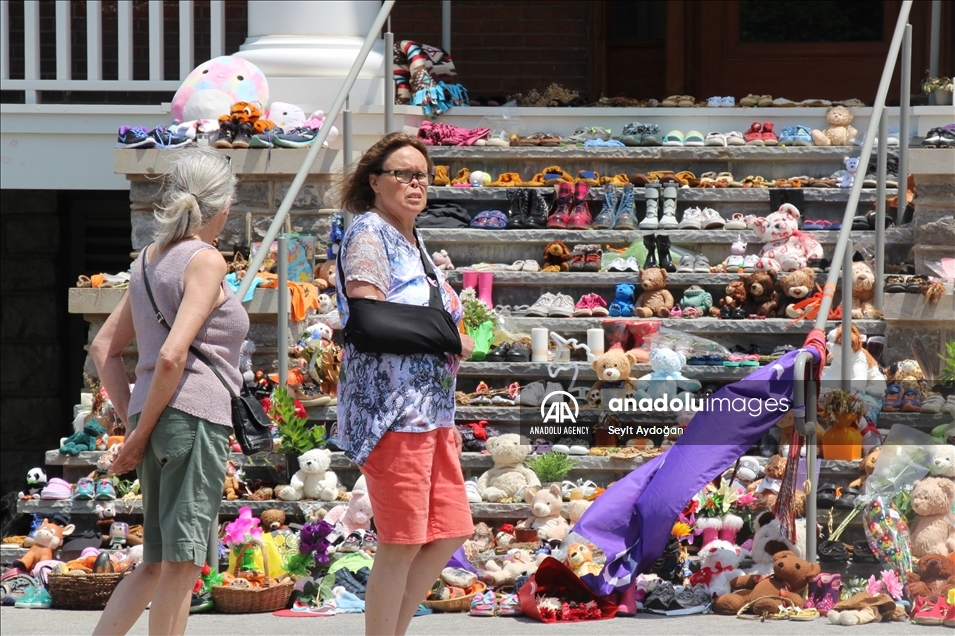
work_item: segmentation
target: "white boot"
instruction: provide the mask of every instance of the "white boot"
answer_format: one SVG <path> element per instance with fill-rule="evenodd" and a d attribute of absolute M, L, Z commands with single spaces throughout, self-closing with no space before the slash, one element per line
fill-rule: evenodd
<path fill-rule="evenodd" d="M 639 224 L 640 230 L 656 230 L 659 226 L 658 219 L 659 187 L 654 185 L 647 185 L 645 189 L 646 203 L 646 216 Z"/>
<path fill-rule="evenodd" d="M 680 226 L 676 218 L 677 202 L 678 188 L 674 185 L 666 185 L 663 190 L 663 215 L 658 224 L 659 229 L 676 229 Z"/>

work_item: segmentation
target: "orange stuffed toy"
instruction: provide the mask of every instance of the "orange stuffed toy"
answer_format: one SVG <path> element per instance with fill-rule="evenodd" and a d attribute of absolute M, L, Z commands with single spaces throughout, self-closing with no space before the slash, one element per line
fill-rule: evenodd
<path fill-rule="evenodd" d="M 220 116 L 218 121 L 220 125 L 218 138 L 215 144 L 215 148 L 248 148 L 252 135 L 261 134 L 275 127 L 275 123 L 263 118 L 262 108 L 258 103 L 248 102 L 238 102 L 232 105 L 229 114 Z"/>
<path fill-rule="evenodd" d="M 36 531 L 33 538 L 34 542 L 29 551 L 13 564 L 26 572 L 31 572 L 34 566 L 41 561 L 53 559 L 54 552 L 63 544 L 63 537 L 72 533 L 75 526 L 71 524 L 63 527 L 44 519 L 42 524 Z"/>

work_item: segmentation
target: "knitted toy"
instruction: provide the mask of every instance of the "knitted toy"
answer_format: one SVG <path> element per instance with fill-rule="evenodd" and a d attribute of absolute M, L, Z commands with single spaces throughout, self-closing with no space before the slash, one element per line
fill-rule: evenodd
<path fill-rule="evenodd" d="M 949 554 L 955 551 L 955 515 L 951 512 L 955 499 L 955 483 L 951 478 L 938 476 L 929 476 L 915 482 L 911 495 L 911 509 L 917 515 L 910 528 L 910 540 L 912 555 L 917 558 L 933 553 Z"/>
<path fill-rule="evenodd" d="M 97 439 L 106 433 L 105 429 L 94 419 L 86 423 L 81 432 L 77 432 L 67 438 L 60 448 L 60 453 L 67 455 L 76 456 L 83 451 L 91 451 L 96 450 L 97 443 Z"/>
<path fill-rule="evenodd" d="M 777 316 L 795 319 L 799 318 L 806 312 L 795 308 L 794 304 L 808 297 L 813 291 L 815 287 L 815 272 L 809 267 L 798 269 L 792 272 L 784 273 L 778 277 L 777 281 L 780 292 L 778 296 Z"/>
<path fill-rule="evenodd" d="M 873 303 L 875 278 L 874 273 L 869 265 L 862 261 L 852 262 L 852 318 L 856 319 L 869 318 L 881 318 L 881 314 L 875 307 Z"/>
<path fill-rule="evenodd" d="M 540 540 L 545 541 L 558 540 L 563 542 L 569 527 L 568 521 L 562 516 L 562 507 L 563 503 L 561 489 L 558 484 L 551 484 L 549 488 L 536 491 L 529 489 L 525 491 L 525 502 L 530 504 L 530 516 L 519 523 L 517 527 L 536 529 Z"/>
<path fill-rule="evenodd" d="M 701 384 L 698 380 L 686 378 L 681 372 L 682 367 L 687 363 L 683 353 L 664 348 L 657 348 L 650 351 L 650 364 L 653 371 L 637 379 L 637 399 L 649 398 L 653 399 L 666 398 L 668 403 L 682 392 L 691 391 L 697 391 L 701 388 Z"/>
<path fill-rule="evenodd" d="M 826 116 L 829 126 L 824 130 L 812 130 L 811 135 L 815 146 L 849 146 L 858 135 L 857 131 L 851 124 L 853 117 L 851 110 L 843 106 L 835 106 L 828 109 Z"/>
<path fill-rule="evenodd" d="M 63 537 L 71 534 L 75 526 L 71 524 L 63 527 L 44 518 L 43 521 L 32 537 L 34 542 L 28 552 L 14 562 L 15 566 L 26 572 L 31 572 L 37 563 L 53 559 L 53 553 L 63 544 Z"/>
<path fill-rule="evenodd" d="M 771 317 L 776 315 L 778 304 L 778 295 L 776 291 L 776 284 L 777 276 L 775 270 L 770 269 L 766 271 L 757 271 L 742 278 L 747 295 L 743 308 L 748 315 L 757 315 L 763 317 Z"/>
<path fill-rule="evenodd" d="M 327 449 L 313 449 L 301 455 L 298 460 L 300 468 L 291 479 L 290 485 L 279 488 L 277 494 L 280 499 L 288 501 L 297 501 L 304 498 L 311 499 L 320 499 L 324 501 L 334 501 L 338 496 L 339 492 L 337 475 L 329 469 L 331 462 L 331 452 Z"/>
<path fill-rule="evenodd" d="M 625 283 L 621 283 L 616 286 L 614 298 L 608 309 L 610 317 L 629 317 L 633 316 L 634 310 L 633 296 L 635 289 L 634 284 Z"/>
<path fill-rule="evenodd" d="M 735 578 L 744 574 L 738 567 L 741 557 L 741 551 L 739 547 L 727 541 L 716 540 L 709 543 L 700 550 L 700 570 L 690 576 L 690 585 L 704 584 L 711 596 L 715 597 L 731 593 L 730 582 Z"/>
<path fill-rule="evenodd" d="M 819 259 L 823 257 L 823 248 L 811 235 L 801 232 L 799 228 L 800 211 L 791 204 L 784 203 L 779 210 L 766 217 L 757 218 L 752 229 L 757 237 L 765 243 L 759 254 L 759 258 L 755 267 L 756 270 L 774 270 L 778 272 L 788 272 L 805 267 L 810 259 Z"/>
<path fill-rule="evenodd" d="M 615 388 L 622 389 L 626 392 L 625 397 L 632 397 L 636 389 L 630 378 L 631 367 L 638 362 L 633 354 L 625 351 L 620 346 L 612 346 L 608 351 L 594 359 L 592 366 L 597 374 L 598 380 L 592 386 L 587 396 L 588 401 L 592 406 L 601 403 L 601 389 L 606 388 Z"/>
<path fill-rule="evenodd" d="M 173 97 L 171 105 L 171 115 L 174 123 L 179 124 L 184 122 L 205 119 L 215 120 L 229 109 L 232 104 L 241 101 L 265 104 L 269 103 L 269 89 L 266 77 L 258 67 L 239 56 L 220 56 L 207 61 L 199 65 L 185 78 Z"/>
<path fill-rule="evenodd" d="M 809 581 L 821 571 L 819 564 L 811 564 L 800 558 L 790 551 L 782 551 L 775 554 L 772 575 L 764 578 L 757 575 L 744 575 L 731 580 L 732 593 L 721 595 L 713 604 L 713 608 L 716 613 L 726 615 L 734 615 L 751 601 L 756 601 L 749 609 L 755 615 L 775 614 L 781 602 L 778 598 L 765 597 L 785 597 L 792 601 L 797 608 L 803 607 L 805 599 L 798 593 L 807 588 Z"/>
<path fill-rule="evenodd" d="M 698 317 L 708 314 L 713 305 L 712 295 L 697 285 L 693 285 L 685 291 L 680 301 L 683 317 L 687 318 Z"/>
<path fill-rule="evenodd" d="M 504 434 L 487 440 L 486 447 L 494 462 L 494 466 L 480 476 L 477 483 L 479 492 L 485 501 L 496 502 L 504 498 L 514 499 L 523 487 L 540 487 L 540 482 L 536 474 L 529 468 L 522 464 L 531 451 L 531 446 L 521 445 L 519 434 Z"/>
<path fill-rule="evenodd" d="M 643 290 L 636 303 L 633 315 L 643 318 L 653 317 L 668 318 L 675 303 L 672 294 L 665 288 L 667 277 L 667 271 L 662 268 L 651 268 L 640 271 L 640 284 Z"/>

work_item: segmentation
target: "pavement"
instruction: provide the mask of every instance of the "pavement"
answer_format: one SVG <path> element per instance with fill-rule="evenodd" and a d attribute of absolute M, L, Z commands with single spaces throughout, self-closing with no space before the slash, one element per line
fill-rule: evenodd
<path fill-rule="evenodd" d="M 466 614 L 434 614 L 413 619 L 408 635 L 500 636 L 508 634 L 561 636 L 568 634 L 611 636 L 641 634 L 693 635 L 712 634 L 802 636 L 821 634 L 846 635 L 845 628 L 831 625 L 824 619 L 808 622 L 743 620 L 732 617 L 705 615 L 670 617 L 641 614 L 635 617 L 621 617 L 605 621 L 561 624 L 545 624 L 522 617 L 472 617 Z M 200 614 L 191 616 L 185 634 L 221 636 L 225 635 L 284 636 L 326 634 L 359 636 L 364 634 L 364 614 L 346 614 L 329 617 L 280 618 L 267 614 L 230 615 L 224 614 Z M 2 607 L 0 611 L 0 635 L 41 635 L 57 636 L 92 633 L 100 612 L 56 610 L 33 610 Z M 908 623 L 895 622 L 865 625 L 851 629 L 851 633 L 860 636 L 952 636 L 954 630 L 943 627 L 926 627 Z M 145 613 L 129 633 L 134 635 L 147 634 L 147 617 Z"/>

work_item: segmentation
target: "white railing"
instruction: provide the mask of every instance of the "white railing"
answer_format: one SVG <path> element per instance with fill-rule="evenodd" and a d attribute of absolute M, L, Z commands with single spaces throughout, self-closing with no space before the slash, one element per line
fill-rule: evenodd
<path fill-rule="evenodd" d="M 149 79 L 133 79 L 133 6 L 131 1 L 121 0 L 117 3 L 118 78 L 114 80 L 103 80 L 102 23 L 103 8 L 100 0 L 86 0 L 87 24 L 87 79 L 73 80 L 71 50 L 71 0 L 57 0 L 55 13 L 56 79 L 40 79 L 40 52 L 41 48 L 40 5 L 36 0 L 24 1 L 24 75 L 23 79 L 10 79 L 10 49 L 9 0 L 0 0 L 0 80 L 3 90 L 24 90 L 27 103 L 38 103 L 38 91 L 175 91 L 195 65 L 194 52 L 194 0 L 184 0 L 170 3 L 178 7 L 179 19 L 179 58 L 178 79 L 165 80 L 163 16 L 166 2 L 162 0 L 148 0 L 148 37 Z M 225 54 L 225 0 L 210 0 L 209 40 L 211 58 Z"/>

